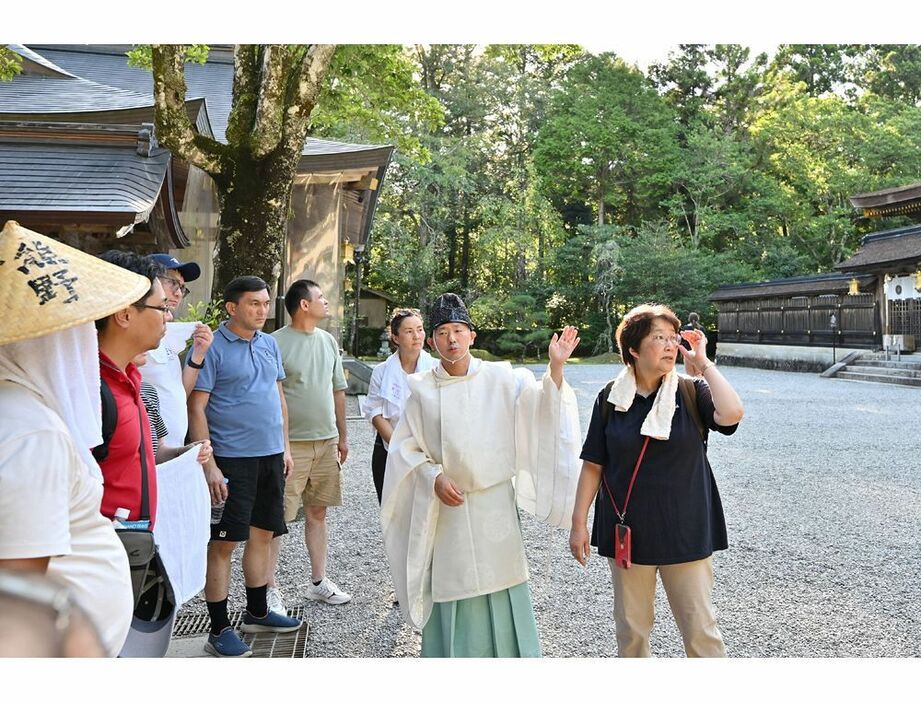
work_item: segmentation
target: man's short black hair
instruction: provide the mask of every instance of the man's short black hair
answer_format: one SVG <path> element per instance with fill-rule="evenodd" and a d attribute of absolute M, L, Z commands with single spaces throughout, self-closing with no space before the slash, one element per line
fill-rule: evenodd
<path fill-rule="evenodd" d="M 310 289 L 318 289 L 321 287 L 315 282 L 308 279 L 301 279 L 292 283 L 285 295 L 284 301 L 286 309 L 289 315 L 293 317 L 300 305 L 300 300 L 306 300 L 311 301 L 313 297 Z"/>
<path fill-rule="evenodd" d="M 230 281 L 226 286 L 224 290 L 223 297 L 224 302 L 239 303 L 240 298 L 247 292 L 258 292 L 262 290 L 269 290 L 269 286 L 264 280 L 257 276 L 239 276 Z"/>
<path fill-rule="evenodd" d="M 166 275 L 166 268 L 150 257 L 127 251 L 109 250 L 97 256 L 102 260 L 148 278 L 151 282 L 150 288 L 140 299 L 131 304 L 136 307 L 141 308 L 152 293 L 154 284 L 158 276 Z M 106 326 L 109 316 L 95 321 L 97 330 L 103 330 Z"/>

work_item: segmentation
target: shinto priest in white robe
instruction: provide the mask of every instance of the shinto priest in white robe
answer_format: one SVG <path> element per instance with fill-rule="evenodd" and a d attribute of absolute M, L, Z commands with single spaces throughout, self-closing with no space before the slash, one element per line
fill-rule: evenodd
<path fill-rule="evenodd" d="M 450 377 L 440 363 L 430 371 L 408 376 L 411 394 L 390 442 L 381 507 L 384 541 L 396 593 L 405 618 L 413 626 L 422 630 L 430 615 L 433 602 L 448 602 L 497 592 L 528 581 L 528 571 L 516 505 L 551 525 L 568 529 L 570 525 L 580 467 L 579 455 L 581 436 L 575 395 L 565 380 L 559 390 L 547 372 L 539 383 L 528 369 L 513 369 L 508 362 L 491 363 L 472 358 L 467 376 Z M 434 493 L 434 480 L 443 471 L 464 493 L 464 504 L 454 507 L 445 506 Z"/>

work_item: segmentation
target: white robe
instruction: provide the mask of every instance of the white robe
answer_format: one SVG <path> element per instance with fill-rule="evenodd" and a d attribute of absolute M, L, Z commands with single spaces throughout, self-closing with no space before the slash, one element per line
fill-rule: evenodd
<path fill-rule="evenodd" d="M 547 373 L 539 384 L 528 369 L 513 370 L 509 364 L 472 361 L 467 376 L 449 377 L 441 367 L 408 377 L 411 394 L 391 440 L 382 498 L 382 521 L 385 544 L 396 593 L 408 623 L 423 629 L 435 602 L 452 601 L 497 592 L 527 581 L 528 573 L 516 504 L 551 525 L 569 528 L 579 473 L 580 432 L 575 394 L 565 382 L 559 390 Z M 443 505 L 434 493 L 434 480 L 443 471 L 463 490 L 465 502 L 456 508 Z"/>

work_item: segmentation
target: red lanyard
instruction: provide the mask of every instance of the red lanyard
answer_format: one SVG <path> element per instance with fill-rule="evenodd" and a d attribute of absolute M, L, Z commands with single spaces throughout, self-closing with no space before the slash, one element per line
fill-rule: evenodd
<path fill-rule="evenodd" d="M 602 468 L 602 476 L 605 487 L 608 493 L 616 514 L 622 524 L 624 522 L 630 498 L 639 467 L 644 455 L 650 439 L 647 435 L 635 466 L 625 499 L 623 514 L 619 511 L 613 496 L 608 486 Z"/>

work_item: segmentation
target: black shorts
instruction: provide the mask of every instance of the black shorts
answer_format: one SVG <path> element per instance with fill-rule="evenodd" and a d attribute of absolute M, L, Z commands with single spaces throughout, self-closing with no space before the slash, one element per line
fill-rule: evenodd
<path fill-rule="evenodd" d="M 248 540 L 250 526 L 274 532 L 276 536 L 288 533 L 284 518 L 284 466 L 283 453 L 266 456 L 247 458 L 213 456 L 227 481 L 228 495 L 221 521 L 211 525 L 211 540 L 239 542 Z"/>

